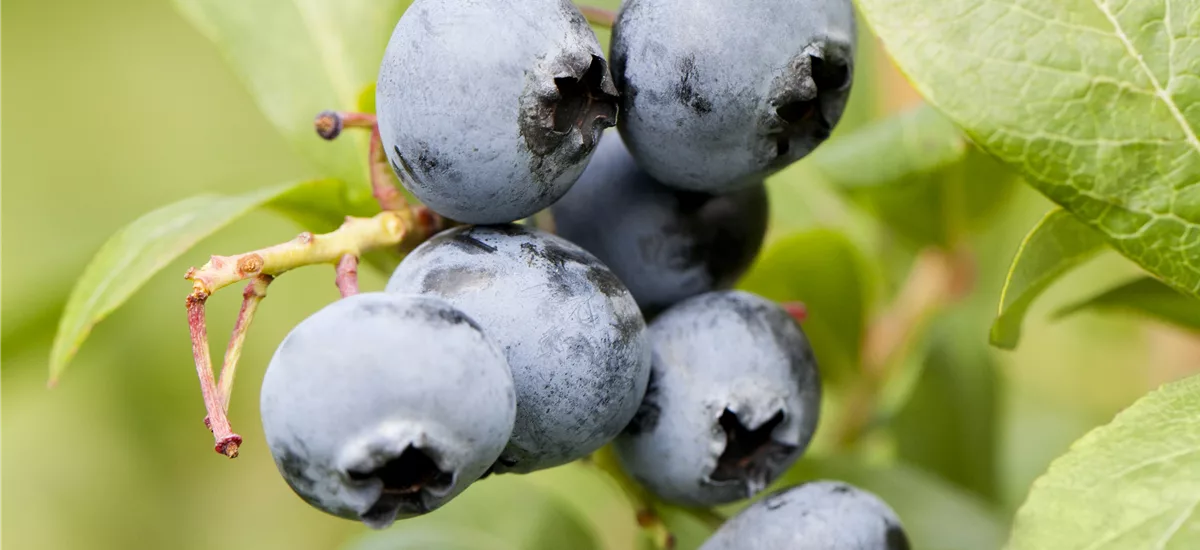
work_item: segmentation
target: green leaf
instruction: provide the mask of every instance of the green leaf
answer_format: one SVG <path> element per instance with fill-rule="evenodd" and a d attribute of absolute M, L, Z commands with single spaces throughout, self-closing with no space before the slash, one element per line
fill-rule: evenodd
<path fill-rule="evenodd" d="M 372 82 L 360 92 L 357 102 L 357 110 L 366 113 L 376 113 L 376 83 Z"/>
<path fill-rule="evenodd" d="M 265 207 L 292 220 L 309 231 L 320 233 L 332 231 L 341 226 L 347 216 L 370 217 L 381 211 L 374 201 L 363 203 L 353 203 L 347 199 L 346 185 L 326 180 L 318 180 L 299 184 L 287 192 L 264 204 Z"/>
<path fill-rule="evenodd" d="M 1103 238 L 1072 215 L 1060 209 L 1055 209 L 1047 214 L 1030 232 L 1021 243 L 1009 271 L 1001 296 L 998 314 L 991 327 L 990 340 L 992 344 L 1005 349 L 1014 349 L 1019 341 L 1023 318 L 1033 301 L 1057 279 L 1077 266 L 1093 257 L 1105 248 Z"/>
<path fill-rule="evenodd" d="M 627 494 L 611 473 L 600 467 L 598 461 L 575 461 L 570 464 L 521 476 L 561 501 L 560 505 L 585 513 L 590 530 L 598 536 L 600 546 L 611 549 L 623 549 L 635 546 L 635 542 L 642 530 L 637 524 L 634 508 Z"/>
<path fill-rule="evenodd" d="M 1062 317 L 1087 309 L 1112 309 L 1129 311 L 1145 314 L 1176 325 L 1194 330 L 1200 330 L 1200 301 L 1183 294 L 1152 277 L 1143 277 L 1113 288 L 1098 295 L 1059 310 L 1054 316 Z"/>
<path fill-rule="evenodd" d="M 127 300 L 151 277 L 202 239 L 256 208 L 275 201 L 299 204 L 292 194 L 302 195 L 344 188 L 343 184 L 333 179 L 310 182 L 291 183 L 263 189 L 239 196 L 202 195 L 183 200 L 146 214 L 117 232 L 98 251 L 76 283 L 66 304 L 52 348 L 49 367 L 51 384 L 56 381 L 95 325 Z"/>
<path fill-rule="evenodd" d="M 853 243 L 841 233 L 828 229 L 816 229 L 783 238 L 768 248 L 758 259 L 738 286 L 774 301 L 802 301 L 809 315 L 802 326 L 812 345 L 823 375 L 833 381 L 857 370 L 868 305 L 865 261 Z"/>
<path fill-rule="evenodd" d="M 1017 514 L 1009 547 L 1015 549 L 1093 550 L 1143 548 L 1178 550 L 1200 548 L 1200 408 L 1200 376 L 1166 385 L 1137 401 L 1107 425 L 1094 430 L 1073 444 L 1071 450 L 1053 462 L 1047 473 L 1034 483 L 1028 498 Z"/>
<path fill-rule="evenodd" d="M 889 466 L 871 467 L 853 459 L 831 457 L 819 459 L 805 459 L 785 475 L 777 486 L 790 486 L 809 481 L 825 479 L 841 480 L 876 494 L 896 511 L 914 548 L 926 550 L 993 550 L 1002 547 L 1005 537 L 1004 523 L 994 510 L 979 499 L 919 469 L 901 464 Z"/>
<path fill-rule="evenodd" d="M 834 138 L 813 153 L 810 161 L 829 183 L 879 218 L 901 236 L 916 246 L 931 244 L 949 247 L 970 231 L 981 227 L 991 213 L 1004 204 L 1016 180 L 1015 174 L 1001 163 L 976 148 L 955 125 L 930 107 L 922 106 L 876 122 L 851 133 Z"/>
<path fill-rule="evenodd" d="M 66 304 L 66 297 L 74 281 L 62 272 L 55 276 L 46 276 L 39 286 L 37 292 L 22 293 L 22 295 L 10 294 L 8 307 L 0 327 L 0 365 L 26 354 L 42 356 L 48 343 L 52 341 L 55 329 Z"/>
<path fill-rule="evenodd" d="M 374 550 L 420 548 L 455 550 L 462 548 L 478 548 L 482 550 L 555 550 L 568 548 L 574 550 L 600 550 L 598 538 L 584 519 L 582 513 L 569 502 L 522 476 L 491 476 L 493 477 L 472 485 L 470 489 L 439 510 L 427 515 L 402 521 L 385 531 L 368 534 L 349 544 L 346 550 Z M 435 540 L 438 544 L 422 546 L 430 540 Z"/>
<path fill-rule="evenodd" d="M 997 496 L 1000 401 L 997 380 L 998 366 L 987 344 L 978 337 L 979 324 L 969 312 L 960 309 L 936 320 L 931 328 L 928 351 L 921 359 L 924 363 L 912 394 L 890 422 L 898 458 L 986 498 Z"/>
<path fill-rule="evenodd" d="M 858 5 L 897 63 L 924 97 L 964 129 L 982 148 L 1018 168 L 1031 184 L 1102 234 L 1119 251 L 1178 290 L 1200 297 L 1200 138 L 1200 78 L 1200 49 L 1195 46 L 1200 37 L 1200 3 L 1152 0 L 1051 0 L 1040 2 L 965 0 L 914 2 L 910 0 L 861 0 Z"/>
<path fill-rule="evenodd" d="M 408 2 L 395 0 L 173 0 L 181 13 L 219 47 L 235 72 L 245 82 L 263 112 L 297 150 L 302 157 L 314 163 L 324 175 L 350 182 L 356 198 L 369 193 L 366 156 L 369 135 L 364 132 L 348 132 L 331 143 L 317 137 L 311 121 L 322 110 L 355 110 L 363 106 L 361 95 L 376 80 L 386 43 Z"/>
<path fill-rule="evenodd" d="M 378 205 L 373 199 L 364 201 L 350 202 L 344 186 L 307 186 L 281 196 L 266 205 L 269 209 L 285 216 L 311 232 L 323 233 L 335 230 L 344 222 L 347 216 L 368 217 L 380 212 Z M 390 274 L 403 258 L 393 250 L 374 250 L 362 253 L 361 261 L 383 273 Z"/>
<path fill-rule="evenodd" d="M 367 535 L 347 546 L 347 550 L 522 550 L 521 548 L 512 546 L 496 540 L 488 534 L 470 528 L 454 527 L 445 524 L 433 527 L 411 528 L 394 533 L 390 531 L 380 535 Z"/>

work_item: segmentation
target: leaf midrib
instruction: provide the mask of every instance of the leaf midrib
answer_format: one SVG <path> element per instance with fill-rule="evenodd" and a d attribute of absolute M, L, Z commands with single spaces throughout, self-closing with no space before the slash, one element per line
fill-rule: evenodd
<path fill-rule="evenodd" d="M 1092 0 L 1093 5 L 1101 12 L 1114 28 L 1114 35 L 1121 41 L 1129 55 L 1135 60 L 1137 64 L 1145 74 L 1155 91 L 1155 95 L 1165 104 L 1175 120 L 1180 126 L 1183 131 L 1188 142 L 1195 151 L 1200 153 L 1200 142 L 1194 130 L 1183 116 L 1177 105 L 1163 87 L 1145 62 L 1143 57 L 1137 50 L 1132 42 L 1124 32 L 1119 22 L 1111 11 L 1103 4 L 1103 0 Z M 1169 5 L 1171 0 L 1165 0 L 1169 14 Z M 1168 59 L 1171 59 L 1172 52 L 1168 51 Z"/>
<path fill-rule="evenodd" d="M 1200 497 L 1197 497 L 1187 509 L 1185 510 L 1171 527 L 1158 542 L 1156 546 L 1156 550 L 1163 550 L 1168 542 L 1172 540 L 1189 517 L 1193 516 L 1200 505 Z"/>
<path fill-rule="evenodd" d="M 354 106 L 356 102 L 356 91 L 350 88 L 351 75 L 338 46 L 338 41 L 322 30 L 330 25 L 321 25 L 315 21 L 315 16 L 302 0 L 290 0 L 296 10 L 305 28 L 316 43 L 321 65 L 329 76 L 332 85 L 338 98 L 339 103 L 347 108 Z"/>

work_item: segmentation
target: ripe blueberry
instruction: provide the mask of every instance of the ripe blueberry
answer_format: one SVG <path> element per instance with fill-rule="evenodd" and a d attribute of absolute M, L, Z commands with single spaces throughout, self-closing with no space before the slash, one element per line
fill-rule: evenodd
<path fill-rule="evenodd" d="M 750 265 L 761 246 L 767 226 L 767 196 L 762 183 L 720 196 L 696 192 L 676 190 L 662 185 L 639 168 L 616 131 L 608 131 L 604 136 L 587 168 L 571 191 L 552 207 L 557 233 L 594 254 L 624 282 L 648 317 L 686 298 L 709 291 L 731 287 Z"/>
<path fill-rule="evenodd" d="M 662 183 L 683 189 L 719 193 L 756 184 L 768 175 L 805 156 L 825 139 L 841 117 L 850 88 L 855 37 L 854 15 L 851 0 L 759 0 L 735 3 L 726 0 L 629 0 L 623 3 L 612 33 L 612 69 L 622 96 L 620 130 L 631 152 L 645 170 Z"/>
<path fill-rule="evenodd" d="M 788 549 L 839 550 L 909 550 L 910 545 L 898 517 L 890 507 L 873 494 L 841 482 L 818 480 L 768 495 L 727 521 L 699 550 Z"/>
<path fill-rule="evenodd" d="M 441 215 L 466 223 L 505 223 L 528 217 L 559 199 L 580 175 L 603 128 L 616 124 L 616 90 L 596 37 L 577 8 L 567 0 L 415 0 L 400 20 L 386 50 L 377 83 L 377 107 L 381 136 L 390 161 L 405 187 L 425 204 Z"/>
<path fill-rule="evenodd" d="M 473 319 L 437 298 L 368 292 L 346 298 L 323 308 L 296 326 L 281 344 L 270 363 L 262 384 L 261 411 L 266 438 L 279 470 L 292 489 L 308 503 L 328 513 L 381 528 L 398 519 L 426 513 L 446 503 L 485 473 L 504 447 L 511 433 L 515 414 L 515 389 L 501 349 L 487 338 Z"/>
<path fill-rule="evenodd" d="M 615 440 L 615 451 L 626 472 L 664 500 L 692 506 L 712 506 L 750 497 L 763 489 L 791 465 L 804 452 L 816 428 L 820 405 L 820 386 L 815 361 L 807 339 L 786 311 L 770 301 L 742 291 L 720 291 L 695 296 L 668 309 L 650 325 L 649 336 L 653 359 L 651 379 L 642 408 L 623 434 Z"/>
<path fill-rule="evenodd" d="M 632 296 L 616 276 L 594 257 L 564 239 L 518 225 L 460 227 L 441 233 L 420 246 L 400 264 L 388 284 L 388 291 L 431 294 L 445 299 L 474 318 L 505 351 L 517 391 L 517 417 L 511 441 L 493 468 L 495 472 L 527 472 L 559 465 L 588 455 L 615 437 L 635 414 L 645 392 L 650 362 L 644 321 Z"/>

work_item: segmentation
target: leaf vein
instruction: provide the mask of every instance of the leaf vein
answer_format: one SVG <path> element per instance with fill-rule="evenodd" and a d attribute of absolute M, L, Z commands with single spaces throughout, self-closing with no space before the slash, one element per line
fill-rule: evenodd
<path fill-rule="evenodd" d="M 1200 502 L 1200 496 L 1189 505 L 1171 526 L 1161 539 L 1156 543 L 1156 548 L 1159 550 L 1165 549 L 1166 545 L 1179 531 L 1188 518 L 1194 515 Z"/>
<path fill-rule="evenodd" d="M 1125 48 L 1145 74 L 1159 98 L 1166 106 L 1183 131 L 1188 141 L 1196 152 L 1200 154 L 1200 142 L 1194 130 L 1187 121 L 1172 98 L 1161 85 L 1146 63 L 1143 56 L 1139 53 L 1130 39 L 1125 33 L 1114 13 L 1100 0 L 1092 0 L 1093 3 L 1109 21 L 1113 25 L 1116 37 L 1121 41 Z M 1171 34 L 1169 28 L 1167 34 Z"/>
<path fill-rule="evenodd" d="M 1173 459 L 1200 452 L 1200 447 L 1195 447 L 1151 458 L 1125 468 L 1106 477 L 1107 480 L 1115 480 L 1147 467 L 1172 460 Z M 1096 490 L 1101 485 L 1097 484 L 1088 492 Z"/>
<path fill-rule="evenodd" d="M 356 100 L 356 91 L 351 88 L 351 72 L 346 66 L 338 40 L 325 31 L 331 25 L 322 25 L 317 17 L 303 0 L 291 0 L 305 28 L 319 45 L 317 49 L 324 69 L 330 76 L 330 81 L 341 104 L 341 108 L 354 108 Z"/>

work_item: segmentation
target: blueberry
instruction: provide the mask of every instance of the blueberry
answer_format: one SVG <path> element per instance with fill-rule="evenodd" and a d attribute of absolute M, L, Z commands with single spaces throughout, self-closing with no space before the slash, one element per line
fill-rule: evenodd
<path fill-rule="evenodd" d="M 615 452 L 627 473 L 664 500 L 691 506 L 711 506 L 731 502 L 757 494 L 800 457 L 810 441 L 817 424 L 821 396 L 817 367 L 808 341 L 789 314 L 778 305 L 742 291 L 718 291 L 693 297 L 668 309 L 649 326 L 653 362 L 651 378 L 642 407 L 625 432 L 615 440 Z"/>
<path fill-rule="evenodd" d="M 441 215 L 466 223 L 508 223 L 531 215 L 560 198 L 580 175 L 603 129 L 616 123 L 617 103 L 616 90 L 596 37 L 577 8 L 567 0 L 415 0 L 398 23 L 383 58 L 377 86 L 377 109 L 381 135 L 390 160 L 403 185 L 425 204 Z"/>
<path fill-rule="evenodd" d="M 311 505 L 333 515 L 362 521 L 373 528 L 384 528 L 394 520 L 426 513 L 444 504 L 484 474 L 503 449 L 511 433 L 515 414 L 515 392 L 502 350 L 468 316 L 437 298 L 380 293 L 365 293 L 342 299 L 316 312 L 293 329 L 277 350 L 262 381 L 261 410 L 265 436 L 280 472 L 294 491 Z"/>
<path fill-rule="evenodd" d="M 388 291 L 431 294 L 444 298 L 471 316 L 504 348 L 517 390 L 517 414 L 512 439 L 494 467 L 495 472 L 528 472 L 563 464 L 588 455 L 616 436 L 636 412 L 646 387 L 650 361 L 644 321 L 632 296 L 616 276 L 594 257 L 564 239 L 532 229 L 509 225 L 460 227 L 441 233 L 420 246 L 400 264 L 388 284 Z"/>
<path fill-rule="evenodd" d="M 718 193 L 758 184 L 765 176 L 807 155 L 829 135 L 844 110 L 851 83 L 856 31 L 851 0 L 756 0 L 748 3 L 724 0 L 626 0 L 612 31 L 612 70 L 622 97 L 620 130 L 634 156 L 646 171 L 663 183 L 684 189 Z"/>
<path fill-rule="evenodd" d="M 910 550 L 910 545 L 898 517 L 890 507 L 873 494 L 844 483 L 832 481 L 816 481 L 771 494 L 727 521 L 699 550 L 789 549 L 836 550 Z"/>
<path fill-rule="evenodd" d="M 703 193 L 677 190 L 661 185 L 637 166 L 616 131 L 608 131 L 604 136 L 587 168 L 571 191 L 552 207 L 557 233 L 597 256 L 625 283 L 648 317 L 688 297 L 710 291 L 731 287 L 750 265 L 760 248 L 767 226 L 767 194 L 761 182 L 748 188 L 719 196 Z"/>

